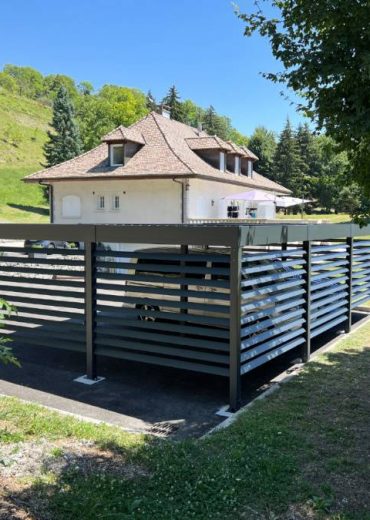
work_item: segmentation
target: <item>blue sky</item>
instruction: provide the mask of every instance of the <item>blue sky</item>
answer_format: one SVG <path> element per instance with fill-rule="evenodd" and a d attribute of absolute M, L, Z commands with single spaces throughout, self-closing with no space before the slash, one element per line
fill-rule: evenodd
<path fill-rule="evenodd" d="M 261 77 L 261 71 L 276 71 L 280 66 L 273 59 L 267 42 L 256 36 L 247 40 L 243 35 L 243 25 L 235 16 L 231 0 L 66 0 L 62 2 L 51 0 L 2 0 L 0 7 L 0 66 L 10 63 L 35 67 L 44 74 L 61 73 L 72 76 L 76 81 L 89 80 L 98 88 L 106 82 L 136 87 L 146 91 L 150 89 L 157 98 L 162 98 L 170 85 L 176 84 L 183 99 L 189 98 L 202 106 L 214 105 L 217 111 L 230 117 L 234 126 L 249 135 L 258 124 L 276 131 L 280 131 L 288 115 L 295 125 L 300 119 L 295 110 L 280 94 L 281 86 L 276 86 Z M 242 11 L 253 6 L 252 0 L 240 0 L 239 5 Z"/>

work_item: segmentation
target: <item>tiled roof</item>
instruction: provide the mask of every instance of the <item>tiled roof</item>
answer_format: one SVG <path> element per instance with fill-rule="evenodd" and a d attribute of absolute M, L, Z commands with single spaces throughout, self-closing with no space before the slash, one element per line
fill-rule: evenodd
<path fill-rule="evenodd" d="M 195 137 L 186 139 L 188 146 L 193 150 L 210 150 L 214 149 L 217 150 L 221 150 L 229 152 L 232 152 L 232 148 L 229 143 L 226 142 L 216 136 L 202 136 L 200 137 Z"/>
<path fill-rule="evenodd" d="M 242 175 L 236 175 L 232 172 L 222 172 L 206 162 L 190 148 L 188 141 L 208 139 L 215 139 L 218 144 L 231 146 L 218 138 L 208 136 L 203 132 L 199 135 L 197 129 L 162 116 L 152 111 L 147 116 L 128 128 L 120 127 L 104 137 L 111 140 L 118 130 L 127 136 L 141 136 L 145 143 L 133 157 L 125 165 L 112 167 L 108 161 L 108 148 L 106 142 L 87 152 L 70 160 L 44 170 L 32 174 L 25 178 L 26 182 L 69 180 L 112 179 L 128 178 L 132 179 L 160 177 L 195 177 L 206 178 L 253 188 L 265 189 L 287 194 L 291 192 L 285 188 L 255 173 L 252 178 Z"/>
<path fill-rule="evenodd" d="M 133 127 L 127 128 L 121 125 L 120 126 L 104 136 L 101 140 L 103 142 L 131 141 L 132 142 L 144 145 L 145 141 L 142 134 Z"/>
<path fill-rule="evenodd" d="M 253 160 L 253 161 L 257 161 L 259 158 L 250 150 L 245 146 L 240 147 L 243 149 L 247 157 Z"/>
<path fill-rule="evenodd" d="M 228 145 L 229 144 L 231 148 L 231 152 L 230 153 L 242 156 L 243 157 L 248 157 L 248 156 L 245 150 L 240 146 L 230 141 L 228 141 Z"/>

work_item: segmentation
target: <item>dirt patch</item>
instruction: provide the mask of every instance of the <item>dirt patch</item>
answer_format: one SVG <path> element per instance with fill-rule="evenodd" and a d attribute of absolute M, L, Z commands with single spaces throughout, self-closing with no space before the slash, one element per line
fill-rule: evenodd
<path fill-rule="evenodd" d="M 146 475 L 146 471 L 141 467 L 128 463 L 121 454 L 107 450 L 102 450 L 90 441 L 58 441 L 52 442 L 45 440 L 31 442 L 11 443 L 0 446 L 0 476 L 7 478 L 16 478 L 39 477 L 49 473 L 58 476 L 71 470 L 86 476 L 93 474 L 104 474 L 127 479 Z"/>

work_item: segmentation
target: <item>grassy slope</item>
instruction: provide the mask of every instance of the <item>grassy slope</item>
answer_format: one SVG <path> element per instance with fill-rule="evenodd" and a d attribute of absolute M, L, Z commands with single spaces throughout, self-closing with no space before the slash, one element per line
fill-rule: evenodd
<path fill-rule="evenodd" d="M 43 159 L 42 147 L 46 139 L 46 133 L 51 116 L 51 109 L 35 101 L 8 94 L 0 89 L 0 222 L 8 221 L 13 222 L 35 222 L 48 221 L 47 205 L 43 199 L 41 187 L 34 185 L 26 185 L 21 180 L 26 174 L 39 170 Z"/>
<path fill-rule="evenodd" d="M 230 428 L 203 440 L 174 443 L 164 441 L 151 443 L 143 437 L 136 437 L 113 428 L 79 423 L 73 419 L 7 398 L 0 399 L 0 433 L 3 427 L 2 442 L 17 442 L 38 439 L 93 439 L 101 447 L 120 453 L 126 461 L 146 468 L 148 474 L 127 480 L 108 473 L 102 474 L 98 468 L 90 475 L 80 475 L 78 470 L 63 471 L 18 483 L 13 480 L 2 492 L 4 501 L 17 504 L 38 518 L 90 520 L 94 518 L 106 519 L 169 520 L 205 519 L 288 520 L 299 519 L 370 520 L 370 467 L 368 453 L 370 442 L 370 420 L 368 376 L 370 370 L 369 323 L 353 336 L 344 340 L 333 350 L 308 364 L 300 374 L 265 401 L 258 402 Z"/>

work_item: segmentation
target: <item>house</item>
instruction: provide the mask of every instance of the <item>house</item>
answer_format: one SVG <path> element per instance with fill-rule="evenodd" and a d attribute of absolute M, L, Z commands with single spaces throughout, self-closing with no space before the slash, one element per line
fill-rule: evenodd
<path fill-rule="evenodd" d="M 185 223 L 195 219 L 227 218 L 226 208 L 222 201 L 223 197 L 257 188 L 279 195 L 291 194 L 289 190 L 255 172 L 252 165 L 258 158 L 246 148 L 210 135 L 203 131 L 170 119 L 166 113 L 152 112 L 128 128 L 121 126 L 104 136 L 99 146 L 71 160 L 27 176 L 24 181 L 50 185 L 51 220 L 55 223 Z"/>

